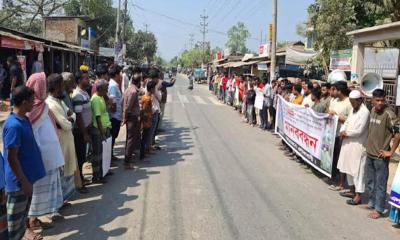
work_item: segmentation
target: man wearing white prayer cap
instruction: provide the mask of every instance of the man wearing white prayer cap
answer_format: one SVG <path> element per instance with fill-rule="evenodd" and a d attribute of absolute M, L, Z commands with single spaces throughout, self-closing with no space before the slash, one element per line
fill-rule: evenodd
<path fill-rule="evenodd" d="M 365 176 L 364 171 L 366 159 L 365 143 L 366 143 L 368 136 L 368 126 L 370 113 L 366 106 L 363 103 L 363 96 L 359 90 L 352 90 L 349 97 L 353 109 L 345 122 L 341 127 L 340 132 L 340 136 L 343 141 L 337 167 L 341 172 L 346 174 L 348 184 L 350 187 L 350 192 L 339 193 L 341 196 L 350 198 L 352 199 L 347 200 L 347 204 L 352 205 L 357 205 L 361 203 L 361 195 L 365 189 Z"/>

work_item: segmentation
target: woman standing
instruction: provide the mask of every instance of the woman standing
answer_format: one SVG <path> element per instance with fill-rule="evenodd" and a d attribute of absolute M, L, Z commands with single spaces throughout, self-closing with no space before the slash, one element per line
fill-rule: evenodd
<path fill-rule="evenodd" d="M 30 219 L 29 222 L 29 227 L 33 229 L 37 229 L 49 227 L 49 225 L 42 223 L 37 217 L 49 214 L 57 213 L 59 208 L 63 205 L 63 199 L 60 174 L 60 169 L 64 164 L 64 159 L 55 127 L 54 117 L 48 107 L 45 101 L 47 96 L 46 79 L 45 72 L 31 74 L 26 84 L 29 87 L 35 91 L 33 110 L 27 114 L 32 125 L 35 139 L 40 149 L 45 169 L 46 169 L 46 176 L 34 183 L 32 200 L 28 215 Z"/>
<path fill-rule="evenodd" d="M 46 101 L 51 111 L 54 115 L 57 128 L 62 151 L 64 156 L 65 164 L 63 171 L 62 178 L 62 186 L 64 201 L 66 201 L 72 196 L 75 191 L 74 175 L 77 168 L 77 160 L 75 150 L 73 132 L 72 134 L 73 124 L 76 119 L 75 113 L 70 110 L 63 101 L 63 79 L 61 75 L 57 74 L 52 74 L 47 78 L 49 95 Z"/>

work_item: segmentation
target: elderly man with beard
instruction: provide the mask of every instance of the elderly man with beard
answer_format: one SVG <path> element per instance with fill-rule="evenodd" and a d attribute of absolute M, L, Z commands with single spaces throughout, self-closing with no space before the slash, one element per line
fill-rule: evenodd
<path fill-rule="evenodd" d="M 142 72 L 140 68 L 136 67 L 133 71 L 133 76 L 130 83 L 128 87 L 125 91 L 123 95 L 123 104 L 122 125 L 126 125 L 126 137 L 125 160 L 125 169 L 134 169 L 134 161 L 138 159 L 140 154 L 137 152 L 140 148 L 140 142 L 141 138 L 140 129 L 140 116 L 139 93 L 139 89 L 141 82 L 142 76 Z"/>
<path fill-rule="evenodd" d="M 361 203 L 361 195 L 365 189 L 365 179 L 364 172 L 366 159 L 365 146 L 368 136 L 369 111 L 363 103 L 363 99 L 359 90 L 354 90 L 350 93 L 349 98 L 353 109 L 340 130 L 340 136 L 343 141 L 337 167 L 343 173 L 347 175 L 347 181 L 350 188 L 349 192 L 340 193 L 340 196 L 353 198 L 347 201 L 347 204 L 352 205 L 357 205 Z"/>

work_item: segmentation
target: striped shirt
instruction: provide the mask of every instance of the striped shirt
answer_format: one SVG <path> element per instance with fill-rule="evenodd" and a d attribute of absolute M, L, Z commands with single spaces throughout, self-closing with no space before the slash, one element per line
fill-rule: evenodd
<path fill-rule="evenodd" d="M 73 109 L 75 113 L 80 113 L 82 117 L 83 121 L 85 127 L 87 127 L 91 124 L 92 120 L 92 115 L 91 108 L 90 97 L 87 92 L 78 87 L 73 91 L 72 98 L 72 104 L 74 109 Z"/>

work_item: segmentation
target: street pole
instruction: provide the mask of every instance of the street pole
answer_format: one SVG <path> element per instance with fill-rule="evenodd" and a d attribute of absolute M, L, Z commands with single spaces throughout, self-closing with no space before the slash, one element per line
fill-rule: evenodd
<path fill-rule="evenodd" d="M 202 53 L 203 57 L 202 62 L 204 65 L 205 61 L 205 50 L 206 44 L 205 39 L 207 31 L 208 32 L 207 28 L 208 24 L 206 21 L 207 21 L 208 17 L 206 14 L 205 10 L 204 9 L 204 14 L 200 16 L 201 20 L 200 26 L 202 27 L 201 32 L 203 36 L 202 49 Z"/>
<path fill-rule="evenodd" d="M 190 48 L 192 49 L 194 45 L 194 34 L 192 33 L 190 34 L 189 35 L 190 39 L 189 40 Z"/>
<path fill-rule="evenodd" d="M 261 28 L 260 35 L 260 45 L 263 44 L 263 31 Z"/>
<path fill-rule="evenodd" d="M 118 43 L 119 41 L 119 31 L 120 17 L 121 1 L 122 0 L 118 0 L 117 18 L 116 21 L 116 27 L 115 42 Z"/>
<path fill-rule="evenodd" d="M 121 0 L 118 0 L 118 7 L 117 11 L 116 28 L 115 39 L 114 52 L 115 56 L 114 61 L 116 64 L 118 61 L 121 49 L 119 49 L 120 44 L 119 41 L 119 30 L 120 18 Z M 118 50 L 120 51 L 117 51 Z"/>
<path fill-rule="evenodd" d="M 271 58 L 270 75 L 270 79 L 273 80 L 275 79 L 276 59 L 276 55 L 277 35 L 277 7 L 278 3 L 277 0 L 272 0 L 272 37 L 271 54 Z"/>
<path fill-rule="evenodd" d="M 126 35 L 126 31 L 127 15 L 127 0 L 124 0 L 124 18 L 123 22 L 122 37 L 122 43 L 125 43 Z"/>

